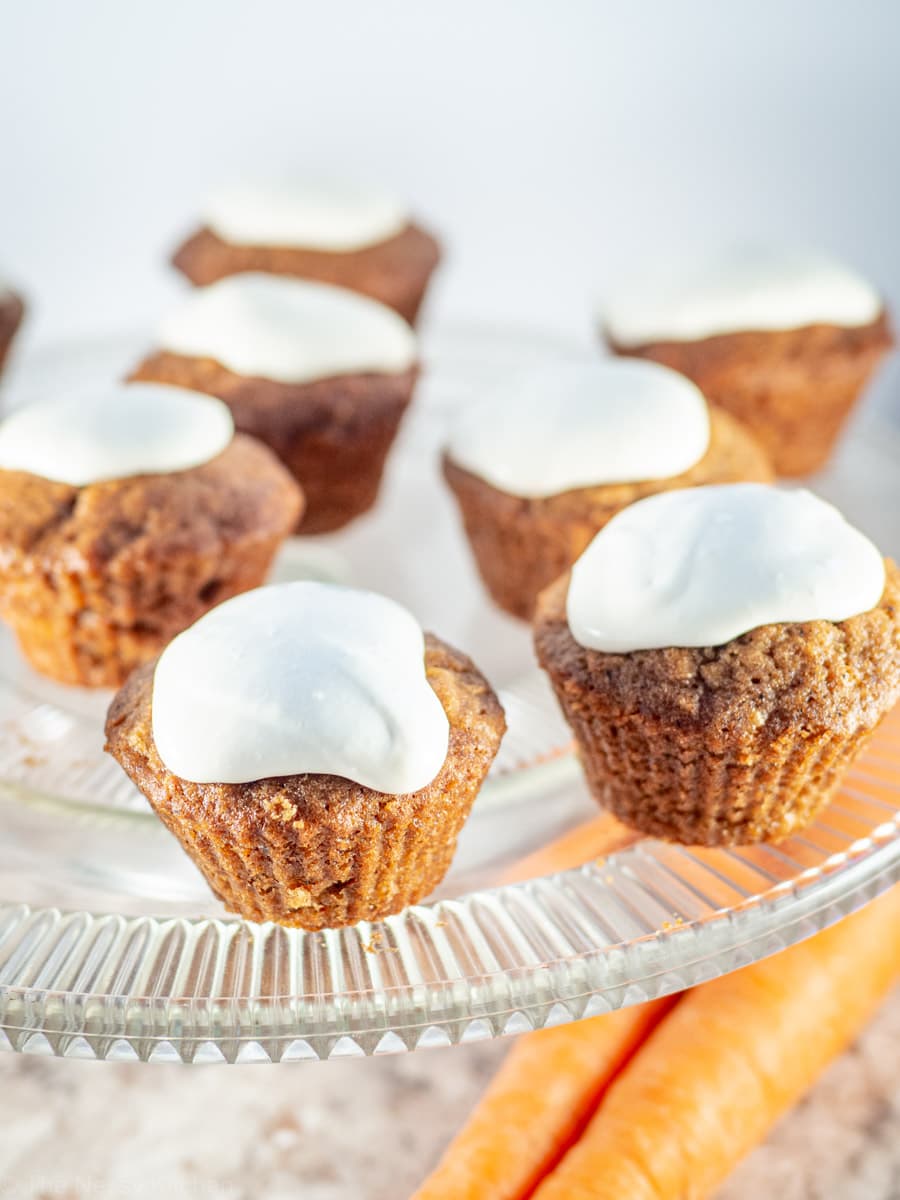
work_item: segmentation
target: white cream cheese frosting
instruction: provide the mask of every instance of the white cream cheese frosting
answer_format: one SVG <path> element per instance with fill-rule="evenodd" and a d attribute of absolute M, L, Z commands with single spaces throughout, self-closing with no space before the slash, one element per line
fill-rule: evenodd
<path fill-rule="evenodd" d="M 172 773 L 194 782 L 243 783 L 269 777 L 309 773 L 337 775 L 386 794 L 408 793 L 426 787 L 440 771 L 448 751 L 449 719 L 425 675 L 423 631 L 409 612 L 385 596 L 335 585 L 304 581 L 260 588 L 222 603 L 173 640 L 161 655 L 155 671 L 152 702 L 153 735 L 160 758 Z"/>
<path fill-rule="evenodd" d="M 235 434 L 231 411 L 218 399 L 186 389 L 154 383 L 129 383 L 76 393 L 62 399 L 32 404 L 16 410 L 0 424 L 0 468 L 25 472 L 76 487 L 139 475 L 172 473 L 196 467 L 212 460 L 225 450 Z"/>
<path fill-rule="evenodd" d="M 783 490 L 772 485 L 746 483 L 677 490 L 646 498 L 617 513 L 597 535 L 573 567 L 567 601 L 567 619 L 574 639 L 584 647 L 615 653 L 671 647 L 718 646 L 764 624 L 825 620 L 839 622 L 877 606 L 885 585 L 884 561 L 876 547 L 832 506 L 806 490 Z"/>
<path fill-rule="evenodd" d="M 383 242 L 399 233 L 409 222 L 409 213 L 396 199 L 380 191 L 338 182 L 293 180 L 277 182 L 252 182 L 238 183 L 221 189 L 209 199 L 202 215 L 205 224 L 223 239 L 235 244 L 301 248 L 330 252 L 350 252 Z"/>
<path fill-rule="evenodd" d="M 789 330 L 822 323 L 853 328 L 874 322 L 882 308 L 882 300 L 870 284 L 853 269 L 818 252 L 794 248 L 740 246 L 716 255 L 700 256 L 679 267 L 671 264 L 624 289 L 610 299 L 602 316 L 606 332 L 614 342 L 627 347 L 658 341 L 690 341 L 716 335 L 749 331 Z"/>
<path fill-rule="evenodd" d="M 212 358 L 236 374 L 288 383 L 303 383 L 334 376 L 358 373 L 401 373 L 416 362 L 416 338 L 410 326 L 391 309 L 362 295 L 334 286 L 257 273 L 241 273 L 193 291 L 163 322 L 160 329 L 161 348 L 184 356 Z"/>
<path fill-rule="evenodd" d="M 682 375 L 655 363 L 617 359 L 559 365 L 518 376 L 492 395 L 464 409 L 451 433 L 447 452 L 453 462 L 507 493 L 524 497 L 539 498 L 596 485 L 670 478 L 691 468 L 703 457 L 709 445 L 710 429 L 707 404 L 699 389 Z"/>

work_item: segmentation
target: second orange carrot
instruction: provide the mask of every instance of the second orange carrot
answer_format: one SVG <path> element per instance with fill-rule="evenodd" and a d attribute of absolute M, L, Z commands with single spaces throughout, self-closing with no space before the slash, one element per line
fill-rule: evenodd
<path fill-rule="evenodd" d="M 413 1200 L 524 1200 L 578 1136 L 605 1088 L 674 1001 L 668 998 L 525 1036 L 515 1043 L 469 1122 L 450 1145 L 437 1168 L 416 1193 Z"/>

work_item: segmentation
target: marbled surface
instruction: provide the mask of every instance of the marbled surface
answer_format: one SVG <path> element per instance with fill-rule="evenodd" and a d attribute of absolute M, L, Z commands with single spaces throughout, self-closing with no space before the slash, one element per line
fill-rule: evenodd
<path fill-rule="evenodd" d="M 0 1200 L 229 1200 L 350 1200 L 404 1200 L 478 1095 L 504 1051 L 502 1045 L 481 1045 L 395 1058 L 339 1061 L 310 1065 L 187 1068 L 70 1061 L 1 1055 L 0 1065 Z M 767 1144 L 748 1157 L 718 1194 L 717 1200 L 900 1200 L 900 995 L 897 991 L 853 1049 L 830 1067 L 813 1092 L 774 1130 Z"/>

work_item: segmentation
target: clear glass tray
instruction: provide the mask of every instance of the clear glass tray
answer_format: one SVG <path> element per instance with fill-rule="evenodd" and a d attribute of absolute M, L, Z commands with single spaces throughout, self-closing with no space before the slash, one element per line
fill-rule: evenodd
<path fill-rule="evenodd" d="M 510 732 L 465 831 L 452 870 L 434 899 L 378 924 L 311 935 L 229 917 L 119 768 L 102 753 L 102 722 L 109 695 L 58 687 L 24 666 L 8 633 L 0 639 L 0 1046 L 30 1053 L 147 1061 L 268 1062 L 393 1052 L 487 1038 L 579 1018 L 683 988 L 771 953 L 843 916 L 900 877 L 900 718 L 891 718 L 830 809 L 812 829 L 780 846 L 702 852 L 646 840 L 601 862 L 525 884 L 490 887 L 511 863 L 597 811 L 586 792 L 553 696 L 532 658 L 528 630 L 493 609 L 478 581 L 437 463 L 448 413 L 513 367 L 596 352 L 518 330 L 441 331 L 425 339 L 427 374 L 394 452 L 379 509 L 341 534 L 289 544 L 276 567 L 280 577 L 334 577 L 382 590 L 407 604 L 429 628 L 471 653 L 497 686 L 507 711 Z M 814 484 L 893 554 L 900 554 L 900 438 L 875 398 L 856 421 L 833 468 Z M 45 350 L 20 362 L 6 386 L 5 404 L 21 403 L 68 385 L 120 376 L 142 351 L 139 338 Z"/>

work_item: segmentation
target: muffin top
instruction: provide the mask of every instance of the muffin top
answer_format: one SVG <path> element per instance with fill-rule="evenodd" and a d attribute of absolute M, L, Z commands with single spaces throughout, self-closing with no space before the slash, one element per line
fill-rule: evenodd
<path fill-rule="evenodd" d="M 602 318 L 606 334 L 616 346 L 631 347 L 657 342 L 701 340 L 715 335 L 797 329 L 815 325 L 858 327 L 876 322 L 884 306 L 875 289 L 853 269 L 818 252 L 794 248 L 767 246 L 737 246 L 720 253 L 694 257 L 680 266 L 671 264 L 624 287 L 607 302 Z"/>
<path fill-rule="evenodd" d="M 540 595 L 534 637 L 539 660 L 574 702 L 584 693 L 612 716 L 633 713 L 696 733 L 713 751 L 765 734 L 770 739 L 796 724 L 799 713 L 811 730 L 849 731 L 873 726 L 900 696 L 900 572 L 830 506 L 805 492 L 788 492 L 765 485 L 742 484 L 672 493 L 639 502 L 613 519 L 571 571 Z M 715 524 L 715 511 L 728 512 L 728 520 Z"/>
<path fill-rule="evenodd" d="M 215 608 L 169 644 L 158 661 L 153 682 L 152 713 L 153 738 L 161 761 L 171 773 L 195 783 L 248 783 L 258 779 L 303 774 L 335 775 L 387 794 L 413 793 L 428 785 L 440 771 L 448 752 L 449 725 L 446 711 L 426 678 L 424 633 L 409 612 L 383 595 L 329 584 L 296 582 L 249 591 Z"/>
<path fill-rule="evenodd" d="M 106 722 L 107 748 L 149 797 L 162 794 L 178 804 L 182 819 L 200 825 L 218 817 L 231 836 L 241 832 L 254 839 L 271 824 L 284 826 L 293 844 L 311 829 L 338 840 L 338 847 L 376 821 L 389 823 L 418 818 L 423 803 L 442 811 L 452 806 L 459 791 L 478 787 L 495 755 L 505 728 L 503 709 L 487 681 L 467 657 L 428 633 L 425 637 L 424 668 L 428 681 L 449 721 L 449 748 L 442 768 L 432 784 L 421 792 L 386 796 L 340 776 L 305 774 L 267 778 L 242 784 L 197 784 L 185 781 L 173 788 L 155 744 L 152 728 L 152 698 L 155 663 L 136 669 L 113 699 Z"/>
<path fill-rule="evenodd" d="M 215 398 L 186 389 L 159 384 L 135 383 L 79 393 L 17 409 L 0 424 L 0 470 L 17 471 L 76 487 L 135 476 L 178 472 L 207 463 L 224 451 L 234 436 L 234 422 L 227 406 Z"/>
<path fill-rule="evenodd" d="M 783 731 L 797 727 L 798 714 L 811 732 L 827 728 L 835 733 L 873 727 L 900 698 L 900 570 L 888 561 L 884 593 L 876 608 L 838 623 L 818 621 L 764 625 L 718 647 L 665 648 L 618 655 L 584 648 L 573 638 L 566 619 L 567 574 L 541 594 L 535 624 L 535 642 L 539 661 L 571 698 L 589 695 L 591 711 L 605 710 L 613 719 L 632 713 L 696 735 L 712 752 L 732 752 L 736 740 L 777 739 Z"/>
<path fill-rule="evenodd" d="M 497 488 L 514 496 L 541 498 L 590 487 L 670 478 L 687 472 L 702 459 L 710 444 L 710 420 L 706 402 L 700 390 L 682 375 L 652 362 L 616 359 L 555 365 L 516 376 L 483 400 L 465 407 L 452 429 L 447 451 L 449 460 Z"/>
<path fill-rule="evenodd" d="M 115 563 L 152 563 L 193 544 L 198 553 L 219 553 L 222 535 L 284 536 L 293 528 L 303 509 L 302 491 L 271 451 L 253 439 L 233 432 L 231 413 L 221 401 L 177 387 L 137 383 L 20 409 L 0 425 L 0 543 L 3 567 L 20 560 L 35 561 L 75 574 L 97 572 Z"/>
<path fill-rule="evenodd" d="M 616 515 L 597 535 L 573 567 L 567 602 L 567 619 L 574 638 L 584 647 L 614 653 L 663 648 L 718 646 L 765 624 L 825 620 L 837 623 L 876 607 L 885 588 L 885 567 L 880 552 L 833 507 L 806 490 L 786 490 L 757 482 L 670 491 L 637 502 Z"/>
<path fill-rule="evenodd" d="M 292 247 L 338 253 L 352 252 L 387 240 L 401 232 L 409 222 L 409 214 L 396 198 L 378 190 L 335 181 L 293 180 L 241 182 L 221 189 L 209 198 L 202 214 L 204 224 L 225 241 L 238 245 Z"/>
<path fill-rule="evenodd" d="M 365 373 L 398 374 L 408 370 L 416 363 L 416 338 L 410 326 L 392 309 L 358 293 L 326 284 L 254 272 L 241 272 L 192 292 L 160 325 L 160 348 L 184 357 L 213 360 L 237 375 L 288 383 L 303 383 L 325 378 Z"/>

